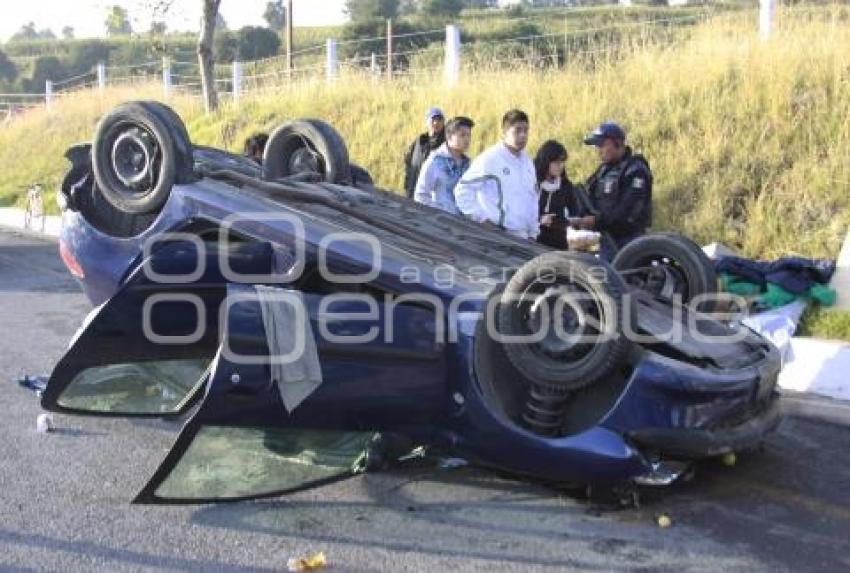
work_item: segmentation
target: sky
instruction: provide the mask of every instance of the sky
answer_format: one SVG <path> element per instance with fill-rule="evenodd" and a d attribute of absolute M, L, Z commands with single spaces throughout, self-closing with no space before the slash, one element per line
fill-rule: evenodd
<path fill-rule="evenodd" d="M 69 25 L 74 28 L 76 38 L 105 36 L 104 22 L 108 7 L 117 4 L 128 9 L 134 30 L 148 30 L 150 21 L 150 9 L 145 7 L 155 3 L 148 0 L 0 0 L 0 41 L 6 42 L 21 26 L 31 21 L 35 23 L 36 29 L 51 28 L 56 35 L 60 37 L 63 26 Z M 294 25 L 301 26 L 335 25 L 345 22 L 343 10 L 345 0 L 293 0 Z M 246 25 L 266 25 L 262 17 L 267 0 L 222 0 L 220 11 L 230 29 L 237 29 Z M 202 0 L 175 0 L 166 20 L 169 30 L 198 32 Z"/>

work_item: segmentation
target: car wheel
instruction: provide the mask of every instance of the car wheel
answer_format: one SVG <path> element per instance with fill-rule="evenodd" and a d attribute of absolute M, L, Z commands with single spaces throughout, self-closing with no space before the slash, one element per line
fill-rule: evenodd
<path fill-rule="evenodd" d="M 343 138 L 331 125 L 319 120 L 309 119 L 293 121 L 285 124 L 274 131 L 269 138 L 264 152 L 263 163 L 263 178 L 271 181 L 302 173 L 318 173 L 324 182 L 346 184 L 351 182 L 351 172 L 348 151 Z"/>
<path fill-rule="evenodd" d="M 184 122 L 176 112 L 169 106 L 161 102 L 153 100 L 148 100 L 141 102 L 144 106 L 164 119 L 179 136 L 175 139 L 175 144 L 178 148 L 177 159 L 185 164 L 178 165 L 176 181 L 175 182 L 179 184 L 188 182 L 191 177 L 193 170 L 193 163 L 194 147 L 191 142 L 189 134 Z"/>
<path fill-rule="evenodd" d="M 613 262 L 614 268 L 622 274 L 628 284 L 668 300 L 672 300 L 679 296 L 684 303 L 690 303 L 696 297 L 717 291 L 716 276 L 713 264 L 698 245 L 686 237 L 673 233 L 656 233 L 637 238 L 626 245 L 618 252 Z M 707 305 L 702 303 L 699 310 L 707 310 Z"/>
<path fill-rule="evenodd" d="M 575 390 L 592 384 L 622 367 L 629 355 L 631 343 L 623 334 L 628 319 L 625 315 L 623 300 L 626 287 L 619 275 L 606 263 L 590 255 L 562 252 L 550 252 L 533 259 L 521 267 L 507 283 L 499 299 L 497 315 L 498 332 L 507 357 L 516 370 L 532 382 L 558 390 Z M 512 337 L 528 337 L 535 333 L 539 335 L 523 343 Z"/>
<path fill-rule="evenodd" d="M 92 165 L 97 185 L 106 200 L 121 212 L 129 214 L 144 214 L 158 211 L 166 201 L 174 184 L 190 179 L 192 161 L 191 146 L 179 129 L 175 129 L 162 113 L 154 110 L 143 102 L 131 102 L 120 105 L 102 118 L 97 127 L 93 146 Z"/>

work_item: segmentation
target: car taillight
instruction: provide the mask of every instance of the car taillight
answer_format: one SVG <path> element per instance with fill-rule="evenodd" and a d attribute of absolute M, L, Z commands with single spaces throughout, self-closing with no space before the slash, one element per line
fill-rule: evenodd
<path fill-rule="evenodd" d="M 73 276 L 79 279 L 84 279 L 85 277 L 83 269 L 70 250 L 65 242 L 61 240 L 59 242 L 59 251 L 60 257 L 65 265 Z"/>

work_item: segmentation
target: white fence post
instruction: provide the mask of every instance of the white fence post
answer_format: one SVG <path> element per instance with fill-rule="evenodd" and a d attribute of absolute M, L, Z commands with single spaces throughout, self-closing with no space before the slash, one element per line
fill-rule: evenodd
<path fill-rule="evenodd" d="M 47 109 L 50 109 L 53 101 L 53 82 L 49 79 L 45 81 L 45 104 Z"/>
<path fill-rule="evenodd" d="M 769 39 L 772 31 L 775 8 L 775 0 L 760 0 L 759 32 L 761 39 L 765 41 Z"/>
<path fill-rule="evenodd" d="M 460 77 L 461 57 L 461 53 L 460 30 L 458 26 L 452 24 L 446 26 L 445 59 L 444 63 L 445 67 L 445 80 L 449 88 L 456 85 Z"/>
<path fill-rule="evenodd" d="M 331 83 L 337 79 L 338 72 L 337 41 L 334 39 L 328 38 L 326 42 L 326 80 Z"/>
<path fill-rule="evenodd" d="M 162 76 L 163 92 L 166 99 L 170 94 L 172 84 L 171 69 L 170 64 L 170 60 L 167 56 L 162 58 Z"/>
<path fill-rule="evenodd" d="M 234 103 L 238 103 L 242 85 L 242 64 L 238 61 L 234 61 L 232 65 L 232 97 Z"/>
<path fill-rule="evenodd" d="M 104 62 L 99 62 L 96 68 L 98 88 L 102 91 L 106 88 L 107 77 L 106 74 L 106 66 Z"/>

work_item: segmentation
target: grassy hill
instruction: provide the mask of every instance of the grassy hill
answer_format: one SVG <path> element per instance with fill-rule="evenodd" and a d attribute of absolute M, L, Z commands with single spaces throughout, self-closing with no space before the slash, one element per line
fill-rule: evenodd
<path fill-rule="evenodd" d="M 561 139 L 570 150 L 569 173 L 577 181 L 589 175 L 595 163 L 593 151 L 580 145 L 581 135 L 601 120 L 613 118 L 627 126 L 633 146 L 648 156 L 656 174 L 655 228 L 679 230 L 701 241 L 722 241 L 750 256 L 769 257 L 791 254 L 834 258 L 850 222 L 850 9 L 833 5 L 820 8 L 785 9 L 780 12 L 774 37 L 765 44 L 758 39 L 755 11 L 720 17 L 682 32 L 674 42 L 637 41 L 609 56 L 596 54 L 591 60 L 574 59 L 565 69 L 493 71 L 465 70 L 461 85 L 446 91 L 439 76 L 420 75 L 387 83 L 351 73 L 330 86 L 322 81 L 279 87 L 244 97 L 237 108 L 226 103 L 216 115 L 204 116 L 196 98 L 174 98 L 170 102 L 184 117 L 194 142 L 238 150 L 244 137 L 257 130 L 268 130 L 288 119 L 306 116 L 325 118 L 345 136 L 353 158 L 369 169 L 382 186 L 398 189 L 402 183 L 402 151 L 421 127 L 421 116 L 429 105 L 441 105 L 450 114 L 464 114 L 475 118 L 474 148 L 476 152 L 498 139 L 498 119 L 506 109 L 518 105 L 532 115 L 532 152 L 547 138 Z M 55 189 L 66 167 L 61 155 L 67 145 L 91 137 L 98 116 L 121 100 L 161 96 L 159 86 L 73 95 L 58 102 L 50 112 L 35 110 L 0 130 L 0 204 L 19 204 L 26 186 L 37 180 Z M 850 320 L 816 319 L 810 323 L 819 334 L 850 337 Z"/>

